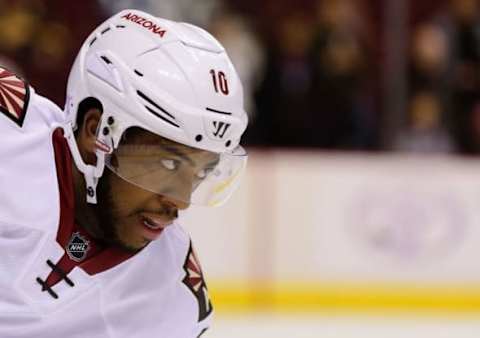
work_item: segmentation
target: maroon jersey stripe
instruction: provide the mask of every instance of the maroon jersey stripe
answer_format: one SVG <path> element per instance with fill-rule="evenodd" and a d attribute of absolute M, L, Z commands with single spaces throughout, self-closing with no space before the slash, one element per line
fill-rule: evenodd
<path fill-rule="evenodd" d="M 23 90 L 19 89 L 14 89 L 6 90 L 5 87 L 0 87 L 0 88 L 6 92 L 6 93 L 11 94 L 22 100 L 25 98 L 25 93 L 26 95 L 24 88 Z"/>
<path fill-rule="evenodd" d="M 11 80 L 2 80 L 2 84 L 4 84 L 8 87 L 12 87 L 11 86 L 19 88 L 24 89 L 24 87 L 23 82 L 19 81 Z"/>
<path fill-rule="evenodd" d="M 13 98 L 11 92 L 6 91 L 2 88 L 0 88 L 0 90 L 3 95 L 0 96 L 2 96 L 1 105 L 9 111 L 11 113 L 16 115 L 14 116 L 20 117 L 22 112 L 22 106 L 20 105 L 24 102 L 22 100 Z M 20 104 L 17 102 L 18 101 L 20 101 Z"/>

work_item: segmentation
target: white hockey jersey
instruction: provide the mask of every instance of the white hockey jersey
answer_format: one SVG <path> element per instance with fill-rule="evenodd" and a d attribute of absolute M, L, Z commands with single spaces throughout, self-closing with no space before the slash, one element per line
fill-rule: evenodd
<path fill-rule="evenodd" d="M 114 248 L 100 249 L 95 247 L 95 241 L 74 224 L 74 194 L 71 173 L 72 160 L 60 126 L 65 123 L 63 112 L 53 103 L 37 94 L 21 80 L 8 71 L 0 69 L 0 310 L 0 338 L 58 337 L 107 338 L 143 337 L 182 338 L 199 337 L 209 325 L 212 310 L 202 272 L 188 236 L 177 223 L 167 227 L 159 238 L 135 255 L 128 255 Z M 87 259 L 75 259 L 85 254 Z"/>

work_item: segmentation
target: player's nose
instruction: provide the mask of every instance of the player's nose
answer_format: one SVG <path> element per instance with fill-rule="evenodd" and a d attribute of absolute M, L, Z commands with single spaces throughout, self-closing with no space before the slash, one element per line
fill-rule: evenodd
<path fill-rule="evenodd" d="M 187 209 L 190 205 L 190 203 L 184 201 L 178 200 L 173 200 L 173 202 L 179 210 L 183 210 Z"/>
<path fill-rule="evenodd" d="M 183 199 L 173 198 L 173 197 L 161 196 L 162 202 L 170 204 L 170 205 L 179 210 L 183 210 L 187 209 L 190 205 L 190 203 L 182 200 Z"/>

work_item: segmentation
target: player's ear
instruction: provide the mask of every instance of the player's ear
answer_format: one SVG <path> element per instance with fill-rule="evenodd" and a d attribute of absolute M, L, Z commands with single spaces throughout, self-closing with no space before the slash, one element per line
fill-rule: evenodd
<path fill-rule="evenodd" d="M 77 136 L 77 142 L 80 153 L 85 163 L 94 165 L 96 162 L 95 149 L 96 151 L 96 133 L 98 125 L 100 122 L 101 114 L 102 114 L 100 110 L 95 108 L 90 108 L 85 114 L 79 130 Z"/>

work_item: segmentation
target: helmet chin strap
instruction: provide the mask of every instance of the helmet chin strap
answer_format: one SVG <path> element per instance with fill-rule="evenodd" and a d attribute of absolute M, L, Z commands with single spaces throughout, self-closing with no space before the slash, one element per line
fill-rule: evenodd
<path fill-rule="evenodd" d="M 64 137 L 66 138 L 68 145 L 76 166 L 80 172 L 82 172 L 84 176 L 86 185 L 86 199 L 88 203 L 95 204 L 97 203 L 96 193 L 96 189 L 99 179 L 103 173 L 105 165 L 105 150 L 100 150 L 98 146 L 95 152 L 97 160 L 95 165 L 90 165 L 85 163 L 82 158 L 74 135 L 72 125 L 69 123 L 61 127 L 64 131 Z M 102 140 L 96 139 L 96 145 L 100 142 L 104 145 L 106 140 Z"/>

